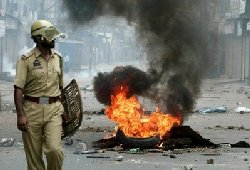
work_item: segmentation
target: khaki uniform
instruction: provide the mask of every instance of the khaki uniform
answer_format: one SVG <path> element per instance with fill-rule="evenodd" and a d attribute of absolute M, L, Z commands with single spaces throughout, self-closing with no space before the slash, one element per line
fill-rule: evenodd
<path fill-rule="evenodd" d="M 27 132 L 22 132 L 22 136 L 24 144 L 24 148 L 26 153 L 27 165 L 29 170 L 46 170 L 43 158 L 43 152 L 46 156 L 47 160 L 47 170 L 58 170 L 62 169 L 63 159 L 64 157 L 61 144 L 62 118 L 61 116 L 64 110 L 60 100 L 50 104 L 39 104 L 28 100 L 24 100 L 24 113 L 26 116 L 28 123 L 28 128 Z M 35 46 L 35 48 L 23 56 L 17 61 L 16 76 L 14 84 L 18 87 L 23 89 L 24 95 L 35 97 L 53 97 L 60 96 L 59 86 L 63 86 L 62 71 L 60 66 L 61 58 L 60 54 L 52 49 L 52 56 L 49 61 L 46 61 L 41 54 L 41 53 Z"/>

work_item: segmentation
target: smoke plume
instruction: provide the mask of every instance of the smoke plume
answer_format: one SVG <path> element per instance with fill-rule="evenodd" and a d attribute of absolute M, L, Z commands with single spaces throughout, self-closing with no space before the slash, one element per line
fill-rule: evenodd
<path fill-rule="evenodd" d="M 134 67 L 130 66 L 121 66 L 114 68 L 113 72 L 107 73 L 98 73 L 98 74 L 94 79 L 94 90 L 98 101 L 106 105 L 110 105 L 111 101 L 110 96 L 122 86 L 126 85 L 128 88 L 127 97 L 129 97 L 133 95 L 144 95 L 145 91 L 149 89 L 152 84 L 150 77 L 144 72 Z"/>
<path fill-rule="evenodd" d="M 126 18 L 129 23 L 136 23 L 136 29 L 138 36 L 138 42 L 146 44 L 147 53 L 147 57 L 149 64 L 147 73 L 142 75 L 146 80 L 146 86 L 144 89 L 158 94 L 150 94 L 160 96 L 164 111 L 173 111 L 176 107 L 180 107 L 184 112 L 190 113 L 200 92 L 201 77 L 205 67 L 209 67 L 208 66 L 207 39 L 209 35 L 208 29 L 205 27 L 207 21 L 203 19 L 204 14 L 203 1 L 199 0 L 73 0 L 63 0 L 65 5 L 68 10 L 69 16 L 74 24 L 84 24 L 96 19 L 100 16 L 107 15 L 117 16 Z M 101 92 L 97 90 L 96 95 L 99 101 L 105 104 L 110 102 L 103 98 L 108 98 L 111 90 L 108 84 L 102 82 L 113 81 L 113 73 L 100 73 L 95 79 L 95 85 L 101 84 L 106 87 L 100 87 L 97 89 L 106 89 Z M 129 73 L 120 72 L 123 76 L 139 70 L 129 67 L 122 70 L 129 70 Z M 142 94 L 141 88 L 138 88 L 139 91 L 134 90 L 131 92 Z"/>

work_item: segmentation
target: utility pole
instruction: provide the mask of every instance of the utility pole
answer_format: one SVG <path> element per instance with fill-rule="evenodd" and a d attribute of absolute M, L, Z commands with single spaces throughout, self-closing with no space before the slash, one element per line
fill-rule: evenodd
<path fill-rule="evenodd" d="M 242 56 L 241 65 L 241 69 L 242 67 L 241 74 L 241 80 L 244 81 L 245 81 L 245 68 L 246 52 L 246 42 L 247 36 L 246 32 L 248 19 L 246 15 L 243 15 L 241 19 L 242 19 L 242 53 L 241 58 Z"/>
<path fill-rule="evenodd" d="M 209 25 L 208 24 L 210 21 L 210 19 L 208 15 L 209 11 L 208 7 L 210 2 L 210 0 L 201 0 L 201 20 L 200 18 L 201 24 L 200 22 L 201 26 L 200 33 L 202 37 L 203 42 L 204 41 L 207 41 L 209 37 L 208 33 L 208 29 Z M 205 55 L 209 56 L 210 52 L 210 44 L 207 45 L 209 46 L 204 47 L 207 49 L 204 49 L 204 55 Z M 211 73 L 206 71 L 205 74 L 206 78 L 210 78 L 211 77 Z M 209 66 L 210 64 L 211 60 L 207 60 Z"/>
<path fill-rule="evenodd" d="M 1 67 L 0 71 L 2 74 L 3 70 L 3 37 L 0 37 L 1 39 Z"/>
<path fill-rule="evenodd" d="M 249 9 L 250 11 L 250 0 L 246 0 L 245 9 L 245 13 L 247 17 L 247 21 L 248 23 L 249 21 L 250 13 Z M 248 68 L 247 66 L 248 70 L 247 70 L 248 72 L 247 83 L 250 84 L 250 55 L 248 51 L 248 55 L 245 57 L 249 57 L 248 58 L 247 62 L 248 61 L 247 65 L 248 63 Z M 246 42 L 248 39 L 248 44 L 250 43 L 249 40 L 249 34 L 247 30 L 247 23 L 246 24 L 246 28 L 245 32 L 246 38 Z M 249 50 L 249 45 L 248 48 Z"/>
<path fill-rule="evenodd" d="M 1 60 L 0 63 L 1 61 L 1 66 L 0 71 L 2 74 L 3 70 L 3 51 L 4 43 L 3 45 L 4 41 L 4 37 L 6 33 L 5 26 L 6 25 L 5 22 L 5 11 L 4 9 L 0 9 L 0 44 L 1 42 L 0 46 L 1 44 L 0 49 Z"/>
<path fill-rule="evenodd" d="M 246 47 L 247 41 L 247 35 L 248 37 L 247 30 L 247 24 L 249 21 L 249 11 L 248 11 L 250 7 L 250 0 L 247 0 L 246 2 L 245 11 L 246 12 L 241 15 L 242 34 L 242 56 L 241 54 L 242 60 L 241 64 L 242 68 L 241 75 L 241 80 L 249 83 L 249 74 L 250 70 L 249 63 L 249 54 L 247 54 L 247 45 Z M 248 77 L 246 77 L 246 73 L 248 73 Z M 248 63 L 246 63 L 247 61 Z M 249 70 L 246 70 L 247 69 Z"/>

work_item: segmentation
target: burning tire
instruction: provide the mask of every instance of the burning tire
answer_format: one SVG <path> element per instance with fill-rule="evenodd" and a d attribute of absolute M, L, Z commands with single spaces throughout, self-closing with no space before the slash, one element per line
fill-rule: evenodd
<path fill-rule="evenodd" d="M 155 148 L 160 141 L 160 136 L 156 136 L 145 138 L 138 138 L 128 137 L 124 134 L 122 130 L 118 130 L 116 134 L 116 140 L 126 148 L 137 148 L 144 149 Z"/>

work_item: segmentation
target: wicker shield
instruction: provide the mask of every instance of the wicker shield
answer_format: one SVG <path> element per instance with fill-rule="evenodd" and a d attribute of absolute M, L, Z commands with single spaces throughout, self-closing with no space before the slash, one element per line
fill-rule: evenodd
<path fill-rule="evenodd" d="M 77 83 L 75 79 L 74 79 L 63 89 L 62 94 L 62 103 L 64 107 L 65 112 L 67 113 L 69 118 L 69 122 L 67 123 L 63 123 L 63 130 L 61 138 L 65 138 L 73 136 L 78 129 L 81 125 L 82 120 L 83 116 L 82 102 L 80 92 Z"/>

